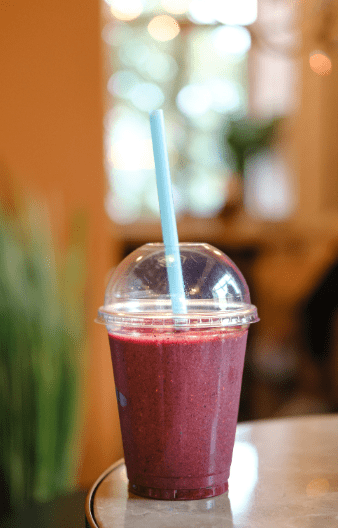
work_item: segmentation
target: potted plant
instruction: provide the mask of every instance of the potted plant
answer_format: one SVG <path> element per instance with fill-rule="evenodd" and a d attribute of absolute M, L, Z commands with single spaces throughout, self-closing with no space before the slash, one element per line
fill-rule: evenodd
<path fill-rule="evenodd" d="M 225 161 L 232 171 L 232 175 L 229 186 L 229 198 L 220 215 L 227 216 L 235 212 L 242 206 L 243 190 L 243 182 L 246 160 L 250 157 L 265 149 L 270 148 L 274 141 L 276 136 L 277 130 L 282 118 L 278 117 L 270 119 L 263 119 L 247 116 L 239 118 L 232 117 L 226 122 L 222 132 L 222 140 L 223 154 Z"/>
<path fill-rule="evenodd" d="M 83 300 L 85 279 L 85 217 L 78 214 L 72 221 L 69 246 L 63 255 L 55 250 L 55 246 L 48 223 L 48 214 L 43 214 L 41 205 L 31 203 L 27 206 L 15 206 L 16 210 L 0 205 L 0 368 L 0 432 L 1 436 L 0 471 L 2 497 L 6 503 L 7 508 L 16 509 L 37 501 L 46 501 L 66 492 L 73 486 L 77 459 L 75 443 L 81 414 L 79 407 L 84 351 L 84 304 Z"/>

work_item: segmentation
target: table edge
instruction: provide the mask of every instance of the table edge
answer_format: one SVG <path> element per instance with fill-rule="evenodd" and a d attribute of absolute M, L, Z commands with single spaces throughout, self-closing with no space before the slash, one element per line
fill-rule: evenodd
<path fill-rule="evenodd" d="M 100 484 L 109 474 L 120 466 L 124 464 L 124 458 L 121 458 L 113 464 L 106 469 L 98 478 L 94 483 L 90 489 L 87 495 L 85 503 L 85 512 L 87 523 L 90 528 L 100 528 L 96 522 L 94 514 L 93 505 L 95 493 L 97 489 Z"/>

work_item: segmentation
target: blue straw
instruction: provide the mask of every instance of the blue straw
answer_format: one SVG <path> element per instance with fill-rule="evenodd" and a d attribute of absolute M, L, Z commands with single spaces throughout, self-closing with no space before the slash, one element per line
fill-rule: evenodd
<path fill-rule="evenodd" d="M 152 139 L 156 173 L 156 177 L 161 218 L 162 232 L 166 255 L 170 294 L 173 313 L 187 313 L 185 300 L 185 296 L 177 230 L 172 193 L 169 164 L 166 143 L 163 113 L 163 110 L 156 110 L 150 114 L 150 122 Z"/>

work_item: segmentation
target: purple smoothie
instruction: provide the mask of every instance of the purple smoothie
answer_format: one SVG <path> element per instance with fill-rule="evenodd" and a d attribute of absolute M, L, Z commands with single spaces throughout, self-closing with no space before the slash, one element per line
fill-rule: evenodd
<path fill-rule="evenodd" d="M 236 428 L 248 326 L 200 331 L 179 331 L 171 333 L 153 333 L 140 330 L 135 334 L 109 334 L 110 343 L 127 471 L 131 489 L 135 494 L 162 499 L 199 499 L 218 495 L 228 490 L 228 480 Z"/>

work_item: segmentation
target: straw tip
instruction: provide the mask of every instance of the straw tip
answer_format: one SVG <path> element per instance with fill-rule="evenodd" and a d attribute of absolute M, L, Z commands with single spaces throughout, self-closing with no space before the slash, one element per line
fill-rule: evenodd
<path fill-rule="evenodd" d="M 157 109 L 150 112 L 150 118 L 153 118 L 158 117 L 162 115 L 163 115 L 163 110 L 161 109 Z"/>

